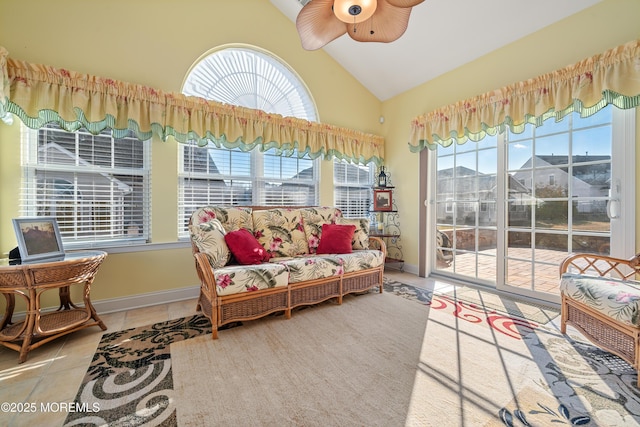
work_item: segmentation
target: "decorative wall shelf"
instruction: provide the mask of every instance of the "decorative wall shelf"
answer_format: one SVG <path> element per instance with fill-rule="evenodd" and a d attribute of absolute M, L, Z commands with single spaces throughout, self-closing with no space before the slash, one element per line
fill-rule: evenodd
<path fill-rule="evenodd" d="M 402 270 L 404 262 L 400 237 L 400 229 L 399 214 L 396 202 L 393 196 L 395 188 L 392 184 L 390 175 L 387 170 L 384 170 L 387 186 L 375 185 L 380 182 L 379 175 L 383 170 L 379 169 L 376 175 L 376 183 L 372 186 L 373 200 L 372 206 L 370 211 L 372 227 L 370 231 L 370 235 L 384 239 L 387 246 L 387 256 L 385 260 L 385 264 Z M 383 195 L 381 200 L 375 199 L 379 195 Z"/>

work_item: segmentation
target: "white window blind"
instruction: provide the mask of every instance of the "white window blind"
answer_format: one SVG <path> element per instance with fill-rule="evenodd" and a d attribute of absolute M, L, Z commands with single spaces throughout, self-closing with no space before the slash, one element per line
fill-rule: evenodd
<path fill-rule="evenodd" d="M 340 209 L 345 217 L 350 218 L 356 218 L 369 217 L 370 210 L 372 202 L 372 196 L 373 168 L 372 163 L 368 166 L 357 164 L 353 164 L 343 160 L 336 160 L 334 162 L 334 199 L 336 206 Z"/>
<path fill-rule="evenodd" d="M 21 216 L 52 216 L 57 219 L 65 248 L 83 248 L 144 243 L 150 238 L 150 155 L 149 142 L 138 141 L 134 136 L 114 140 L 109 130 L 95 136 L 82 129 L 73 133 L 62 130 L 56 125 L 52 124 L 38 130 L 33 130 L 23 126 L 23 181 L 21 205 Z"/>
<path fill-rule="evenodd" d="M 238 149 L 218 149 L 212 144 L 208 147 L 199 147 L 195 144 L 186 144 L 181 146 L 179 172 L 179 237 L 188 237 L 187 225 L 191 214 L 199 207 L 208 205 L 229 206 L 287 206 L 318 205 L 318 189 L 317 161 L 306 158 L 285 157 L 257 151 L 243 152 Z"/>
<path fill-rule="evenodd" d="M 298 158 L 296 152 L 290 157 L 284 157 L 268 151 L 263 153 L 258 150 L 244 152 L 238 149 L 217 148 L 214 144 L 202 148 L 192 143 L 179 146 L 179 167 L 178 234 L 180 238 L 188 238 L 187 224 L 190 216 L 198 207 L 209 205 L 220 205 L 293 206 L 318 204 L 319 162 L 308 157 Z M 216 101 L 312 121 L 318 120 L 315 105 L 303 81 L 286 63 L 269 52 L 252 47 L 236 46 L 222 48 L 205 57 L 193 67 L 186 79 L 182 91 L 186 95 L 196 96 Z"/>

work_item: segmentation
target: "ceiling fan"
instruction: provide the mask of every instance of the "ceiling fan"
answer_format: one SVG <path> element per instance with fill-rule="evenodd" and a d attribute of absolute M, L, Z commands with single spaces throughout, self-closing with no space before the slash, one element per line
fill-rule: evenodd
<path fill-rule="evenodd" d="M 406 31 L 412 7 L 425 0 L 311 0 L 304 5 L 296 19 L 296 25 L 304 50 L 316 50 L 346 33 L 354 40 L 362 42 L 391 42 L 398 39 Z"/>

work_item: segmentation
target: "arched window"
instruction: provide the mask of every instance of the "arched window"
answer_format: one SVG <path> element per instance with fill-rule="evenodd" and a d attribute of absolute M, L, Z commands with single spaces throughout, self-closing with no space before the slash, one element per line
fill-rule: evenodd
<path fill-rule="evenodd" d="M 188 237 L 186 225 L 191 214 L 197 207 L 208 205 L 291 205 L 316 205 L 318 201 L 319 168 L 317 160 L 313 160 L 306 155 L 298 157 L 296 153 L 289 157 L 281 156 L 273 150 L 262 152 L 258 150 L 243 151 L 242 147 L 236 148 L 218 148 L 213 142 L 204 147 L 199 147 L 195 144 L 179 145 L 179 205 L 178 232 L 180 237 Z M 226 45 L 207 54 L 192 67 L 185 80 L 182 91 L 186 95 L 196 96 L 220 102 L 313 121 L 317 121 L 317 113 L 314 102 L 302 80 L 287 64 L 272 54 L 256 47 L 243 45 Z"/>

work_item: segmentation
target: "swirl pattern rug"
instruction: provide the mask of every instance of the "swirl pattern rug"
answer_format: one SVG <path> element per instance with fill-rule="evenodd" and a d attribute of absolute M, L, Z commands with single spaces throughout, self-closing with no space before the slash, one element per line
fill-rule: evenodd
<path fill-rule="evenodd" d="M 384 293 L 372 292 L 345 298 L 341 307 L 329 302 L 294 312 L 291 320 L 279 315 L 235 325 L 220 333 L 218 340 L 211 340 L 209 320 L 199 315 L 104 335 L 75 399 L 79 407 L 91 408 L 98 402 L 100 411 L 70 413 L 64 425 L 163 426 L 230 425 L 272 426 L 526 426 L 571 425 L 613 426 L 640 425 L 640 392 L 635 385 L 637 374 L 626 362 L 589 344 L 573 330 L 568 337 L 558 333 L 558 311 L 467 288 L 456 287 L 454 291 L 436 292 L 396 282 L 386 282 Z"/>

